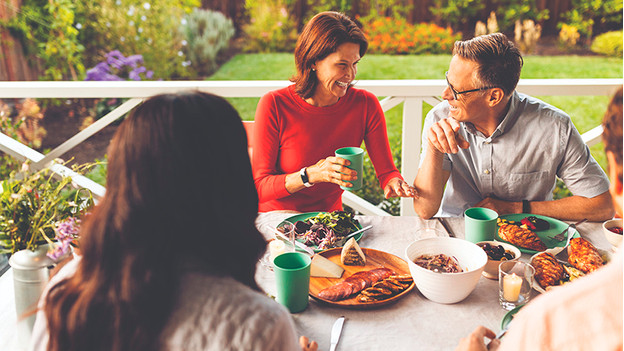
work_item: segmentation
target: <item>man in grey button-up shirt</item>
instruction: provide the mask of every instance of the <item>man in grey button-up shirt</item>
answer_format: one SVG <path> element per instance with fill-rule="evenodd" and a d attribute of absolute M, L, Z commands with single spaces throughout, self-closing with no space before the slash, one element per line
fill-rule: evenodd
<path fill-rule="evenodd" d="M 523 61 L 518 49 L 503 34 L 497 33 L 455 43 L 452 59 L 446 76 L 448 85 L 441 96 L 446 100 L 434 107 L 427 116 L 423 130 L 423 143 L 420 167 L 414 184 L 419 192 L 413 203 L 416 211 L 422 218 L 429 218 L 436 214 L 440 216 L 461 216 L 466 208 L 477 206 L 491 208 L 501 214 L 524 213 L 540 214 L 566 220 L 586 219 L 597 221 L 612 218 L 614 211 L 610 195 L 608 178 L 593 158 L 567 114 L 560 110 L 539 100 L 515 91 Z M 553 201 L 552 194 L 557 177 L 561 178 L 574 196 Z"/>

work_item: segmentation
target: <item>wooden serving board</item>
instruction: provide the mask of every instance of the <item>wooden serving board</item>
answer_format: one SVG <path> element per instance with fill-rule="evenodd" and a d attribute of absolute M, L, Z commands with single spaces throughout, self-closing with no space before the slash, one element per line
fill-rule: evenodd
<path fill-rule="evenodd" d="M 415 287 L 413 282 L 407 289 L 396 295 L 383 300 L 371 302 L 360 302 L 356 300 L 357 294 L 352 295 L 350 298 L 338 301 L 331 301 L 319 297 L 318 293 L 322 290 L 338 283 L 355 273 L 362 271 L 366 271 L 378 268 L 387 268 L 395 271 L 397 275 L 410 275 L 409 267 L 406 261 L 392 254 L 373 249 L 361 248 L 366 256 L 366 266 L 350 266 L 341 264 L 340 256 L 342 248 L 334 248 L 318 253 L 345 269 L 341 278 L 310 277 L 310 296 L 320 302 L 336 306 L 347 308 L 361 309 L 372 308 L 389 304 L 395 302 L 411 291 Z"/>

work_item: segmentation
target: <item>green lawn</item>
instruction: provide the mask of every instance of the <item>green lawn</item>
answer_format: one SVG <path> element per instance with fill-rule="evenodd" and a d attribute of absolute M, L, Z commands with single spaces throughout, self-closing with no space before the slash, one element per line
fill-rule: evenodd
<path fill-rule="evenodd" d="M 623 78 L 622 59 L 593 56 L 526 56 L 521 78 L 531 79 L 544 78 Z M 397 56 L 387 55 L 365 55 L 360 63 L 357 78 L 362 80 L 377 79 L 442 79 L 451 59 L 450 55 Z M 294 74 L 294 62 L 293 55 L 289 53 L 273 53 L 271 54 L 242 54 L 234 57 L 220 68 L 209 80 L 286 80 Z M 608 97 L 585 97 L 549 96 L 539 98 L 560 108 L 568 113 L 581 133 L 588 131 L 599 124 L 608 101 Z M 390 139 L 400 144 L 401 124 L 401 108 L 394 108 L 386 114 Z M 258 99 L 249 98 L 230 99 L 245 120 L 253 120 Z M 606 164 L 601 144 L 592 148 L 593 154 L 604 168 Z"/>

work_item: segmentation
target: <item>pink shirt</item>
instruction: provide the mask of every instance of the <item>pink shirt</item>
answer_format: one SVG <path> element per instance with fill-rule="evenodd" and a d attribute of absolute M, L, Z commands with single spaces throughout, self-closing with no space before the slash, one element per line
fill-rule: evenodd
<path fill-rule="evenodd" d="M 364 141 L 382 188 L 394 177 L 402 177 L 394 164 L 388 141 L 384 114 L 376 97 L 368 91 L 352 88 L 334 105 L 323 107 L 311 106 L 295 93 L 293 85 L 264 95 L 258 105 L 255 118 L 254 137 L 253 170 L 256 187 L 259 195 L 259 212 L 266 212 L 276 210 L 293 210 L 301 212 L 342 210 L 341 196 L 343 191 L 334 183 L 321 183 L 289 195 L 285 187 L 285 178 L 287 174 L 299 171 L 303 167 L 310 166 L 321 160 L 333 155 L 336 149 L 349 146 L 360 147 Z"/>

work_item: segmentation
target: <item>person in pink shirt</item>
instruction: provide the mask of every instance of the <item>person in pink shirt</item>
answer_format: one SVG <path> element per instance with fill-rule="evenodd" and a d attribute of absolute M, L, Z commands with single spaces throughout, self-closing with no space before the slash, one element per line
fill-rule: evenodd
<path fill-rule="evenodd" d="M 347 181 L 355 180 L 356 172 L 346 167 L 350 161 L 334 156 L 335 149 L 348 146 L 359 147 L 364 142 L 386 197 L 415 197 L 415 189 L 405 181 L 395 166 L 389 146 L 384 115 L 376 96 L 364 90 L 354 88 L 352 84 L 356 76 L 358 63 L 367 50 L 368 43 L 362 31 L 353 21 L 343 14 L 335 12 L 322 12 L 313 17 L 307 24 L 299 37 L 295 51 L 296 74 L 292 79 L 293 85 L 269 93 L 261 98 L 256 110 L 254 134 L 253 174 L 260 201 L 259 211 L 292 210 L 301 212 L 342 210 L 340 186 L 352 186 Z"/>
<path fill-rule="evenodd" d="M 612 262 L 583 278 L 554 289 L 540 296 L 522 308 L 514 318 L 507 333 L 502 340 L 496 339 L 493 331 L 480 325 L 468 337 L 461 339 L 456 351 L 496 350 L 500 351 L 517 350 L 555 350 L 578 351 L 591 350 L 614 351 L 623 349 L 623 251 L 620 245 Z M 610 190 L 618 217 L 622 216 L 622 123 L 623 118 L 622 97 L 621 87 L 611 100 L 603 121 L 603 139 L 609 163 L 609 175 L 612 184 Z M 489 343 L 485 344 L 485 339 L 492 339 Z"/>

